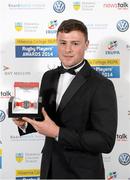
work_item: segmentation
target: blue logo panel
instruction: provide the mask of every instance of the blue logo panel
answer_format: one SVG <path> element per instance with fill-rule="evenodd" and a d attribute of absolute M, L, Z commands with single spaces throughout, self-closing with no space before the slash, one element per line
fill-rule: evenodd
<path fill-rule="evenodd" d="M 16 46 L 15 48 L 15 52 L 16 58 L 49 58 L 58 57 L 58 55 L 57 46 L 50 45 L 48 46 Z"/>
<path fill-rule="evenodd" d="M 93 66 L 93 67 L 96 71 L 100 73 L 104 76 L 108 78 L 120 78 L 120 67 L 118 66 Z"/>
<path fill-rule="evenodd" d="M 40 177 L 34 176 L 32 177 L 16 177 L 16 180 L 40 180 Z"/>

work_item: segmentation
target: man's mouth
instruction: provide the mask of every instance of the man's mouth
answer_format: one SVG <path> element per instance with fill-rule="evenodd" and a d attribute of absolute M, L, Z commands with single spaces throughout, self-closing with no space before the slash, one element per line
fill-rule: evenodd
<path fill-rule="evenodd" d="M 73 57 L 73 55 L 63 55 L 66 57 Z"/>

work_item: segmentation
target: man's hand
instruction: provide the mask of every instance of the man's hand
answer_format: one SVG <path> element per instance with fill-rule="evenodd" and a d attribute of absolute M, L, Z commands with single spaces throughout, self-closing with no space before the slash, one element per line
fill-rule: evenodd
<path fill-rule="evenodd" d="M 45 119 L 42 121 L 38 121 L 30 119 L 31 118 L 23 117 L 22 119 L 27 122 L 31 124 L 36 130 L 38 132 L 41 134 L 45 135 L 46 136 L 55 138 L 56 137 L 59 135 L 59 126 L 56 125 L 54 121 L 50 118 L 44 109 L 45 108 L 42 108 L 42 112 Z"/>

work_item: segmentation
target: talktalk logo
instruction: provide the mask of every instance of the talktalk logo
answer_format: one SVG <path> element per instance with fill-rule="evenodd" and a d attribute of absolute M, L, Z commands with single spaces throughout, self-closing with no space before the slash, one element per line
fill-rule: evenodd
<path fill-rule="evenodd" d="M 11 97 L 11 92 L 7 90 L 8 91 L 0 91 L 0 97 L 3 98 L 7 98 Z"/>
<path fill-rule="evenodd" d="M 103 8 L 115 9 L 122 10 L 128 10 L 128 3 L 126 2 L 122 2 L 124 3 L 107 3 L 103 4 Z"/>
<path fill-rule="evenodd" d="M 127 136 L 128 135 L 124 133 L 122 134 L 117 134 L 116 137 L 117 141 L 127 141 L 128 140 Z"/>

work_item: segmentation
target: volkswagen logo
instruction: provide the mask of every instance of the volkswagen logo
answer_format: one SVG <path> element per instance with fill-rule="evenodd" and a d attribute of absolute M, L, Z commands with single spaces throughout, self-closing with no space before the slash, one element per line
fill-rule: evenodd
<path fill-rule="evenodd" d="M 117 28 L 120 32 L 124 32 L 128 30 L 129 28 L 129 23 L 125 20 L 121 20 L 117 22 Z"/>
<path fill-rule="evenodd" d="M 62 13 L 65 9 L 65 3 L 59 0 L 60 1 L 56 1 L 53 6 L 54 11 L 58 13 Z"/>
<path fill-rule="evenodd" d="M 5 112 L 1 110 L 0 111 L 0 122 L 4 120 L 5 118 Z"/>
<path fill-rule="evenodd" d="M 130 155 L 127 153 L 122 153 L 119 157 L 119 162 L 123 165 L 128 165 L 130 162 Z"/>

